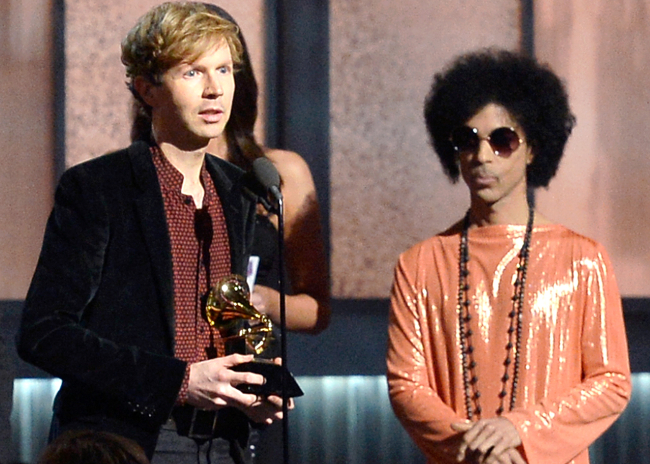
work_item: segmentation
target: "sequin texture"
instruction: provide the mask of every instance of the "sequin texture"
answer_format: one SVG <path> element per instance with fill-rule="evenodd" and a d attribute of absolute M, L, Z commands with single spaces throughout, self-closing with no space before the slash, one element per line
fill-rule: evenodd
<path fill-rule="evenodd" d="M 630 396 L 630 374 L 620 297 L 608 257 L 601 245 L 559 225 L 535 226 L 533 233 L 524 307 L 520 379 L 515 409 L 503 415 L 515 424 L 522 439 L 525 456 L 529 463 L 589 463 L 587 448 L 622 412 Z M 456 227 L 417 245 L 402 255 L 397 266 L 391 300 L 388 358 L 388 380 L 392 404 L 398 417 L 431 462 L 441 463 L 454 462 L 452 423 L 463 421 L 465 412 L 456 309 L 458 254 L 460 228 Z M 506 343 L 517 258 L 526 226 L 489 226 L 469 230 L 470 301 L 475 315 L 471 322 L 474 332 L 481 335 L 473 340 L 478 365 L 483 418 L 493 417 L 499 401 L 504 347 Z"/>

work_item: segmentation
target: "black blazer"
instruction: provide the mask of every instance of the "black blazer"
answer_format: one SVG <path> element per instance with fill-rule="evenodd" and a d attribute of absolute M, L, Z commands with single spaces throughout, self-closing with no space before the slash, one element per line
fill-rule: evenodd
<path fill-rule="evenodd" d="M 115 432 L 136 440 L 151 454 L 161 425 L 167 420 L 174 405 L 185 373 L 186 363 L 174 358 L 174 325 L 173 280 L 170 242 L 159 183 L 148 145 L 137 141 L 128 148 L 98 158 L 69 169 L 61 178 L 55 197 L 55 204 L 47 224 L 41 255 L 26 299 L 17 340 L 18 352 L 23 359 L 62 379 L 63 383 L 55 403 L 55 419 L 63 429 L 83 427 Z M 241 169 L 208 154 L 205 163 L 222 201 L 230 240 L 233 272 L 244 275 L 252 241 L 255 204 L 241 194 Z"/>

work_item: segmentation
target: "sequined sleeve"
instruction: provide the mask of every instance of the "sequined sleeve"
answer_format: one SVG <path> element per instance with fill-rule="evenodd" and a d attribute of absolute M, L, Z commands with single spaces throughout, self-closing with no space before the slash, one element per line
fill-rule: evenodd
<path fill-rule="evenodd" d="M 622 314 L 621 301 L 611 264 L 604 249 L 596 243 L 594 251 L 575 260 L 571 271 L 578 290 L 572 298 L 572 311 L 583 311 L 582 316 L 567 332 L 574 337 L 580 337 L 578 344 L 583 352 L 574 354 L 574 359 L 568 358 L 568 363 L 580 363 L 582 372 L 582 382 L 572 386 L 560 376 L 558 382 L 565 385 L 564 393 L 541 398 L 530 406 L 516 409 L 505 415 L 516 425 L 522 439 L 528 463 L 567 463 L 580 454 L 585 454 L 588 446 L 611 425 L 625 408 L 631 394 L 630 373 L 625 328 Z"/>
<path fill-rule="evenodd" d="M 458 445 L 457 434 L 451 429 L 450 424 L 464 421 L 441 398 L 436 388 L 437 382 L 429 353 L 434 349 L 431 345 L 436 342 L 429 337 L 430 329 L 427 315 L 428 293 L 441 291 L 438 289 L 425 287 L 422 283 L 428 268 L 416 265 L 420 260 L 417 255 L 423 253 L 423 249 L 412 249 L 403 255 L 396 266 L 391 298 L 387 360 L 387 375 L 391 402 L 396 415 L 415 442 L 433 462 L 443 463 L 454 462 Z"/>

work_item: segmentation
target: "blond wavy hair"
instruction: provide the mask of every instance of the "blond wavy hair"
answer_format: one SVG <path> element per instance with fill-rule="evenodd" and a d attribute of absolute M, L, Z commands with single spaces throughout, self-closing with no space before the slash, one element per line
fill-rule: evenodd
<path fill-rule="evenodd" d="M 121 45 L 122 52 L 121 60 L 126 68 L 127 84 L 133 92 L 133 79 L 140 75 L 153 83 L 160 83 L 160 78 L 166 71 L 180 63 L 185 62 L 191 63 L 223 41 L 229 46 L 233 61 L 236 67 L 241 62 L 242 46 L 238 36 L 239 29 L 237 25 L 221 17 L 212 9 L 200 2 L 167 2 L 153 8 L 138 20 L 137 24 L 128 32 Z"/>

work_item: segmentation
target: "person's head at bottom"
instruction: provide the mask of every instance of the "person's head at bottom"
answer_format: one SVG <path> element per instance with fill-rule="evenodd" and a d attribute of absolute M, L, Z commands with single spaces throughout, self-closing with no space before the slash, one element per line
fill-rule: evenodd
<path fill-rule="evenodd" d="M 49 444 L 40 458 L 37 464 L 149 464 L 149 461 L 141 447 L 133 441 L 121 436 L 106 432 L 87 430 L 67 431 Z"/>

